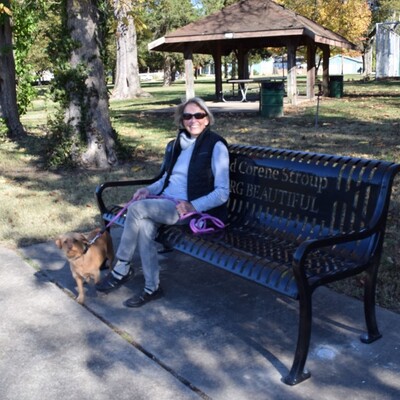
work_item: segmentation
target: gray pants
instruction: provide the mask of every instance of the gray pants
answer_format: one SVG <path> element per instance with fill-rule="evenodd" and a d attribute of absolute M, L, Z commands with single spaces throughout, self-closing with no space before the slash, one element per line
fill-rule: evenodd
<path fill-rule="evenodd" d="M 145 287 L 152 291 L 156 290 L 159 285 L 159 266 L 157 248 L 157 244 L 155 240 L 158 228 L 163 224 L 171 225 L 176 224 L 179 220 L 179 216 L 174 202 L 167 199 L 145 199 L 134 202 L 129 206 L 121 239 L 116 255 L 119 260 L 131 261 L 138 245 L 145 282 Z"/>

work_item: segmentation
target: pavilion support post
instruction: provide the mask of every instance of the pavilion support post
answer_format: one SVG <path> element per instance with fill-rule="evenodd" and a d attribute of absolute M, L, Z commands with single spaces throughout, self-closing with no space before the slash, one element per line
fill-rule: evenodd
<path fill-rule="evenodd" d="M 329 96 L 329 65 L 330 53 L 330 49 L 329 45 L 320 45 L 321 48 L 323 52 L 323 74 L 322 83 L 323 95 L 325 96 Z"/>
<path fill-rule="evenodd" d="M 192 48 L 188 47 L 189 48 L 186 48 L 184 53 L 185 65 L 186 87 L 186 100 L 191 98 L 195 96 L 194 83 L 194 78 L 193 57 L 193 53 Z"/>
<path fill-rule="evenodd" d="M 314 43 L 309 43 L 307 46 L 307 82 L 306 93 L 307 99 L 312 100 L 316 99 L 315 98 L 316 67 L 315 68 L 316 62 L 316 47 Z"/>
<path fill-rule="evenodd" d="M 223 101 L 223 94 L 222 73 L 222 63 L 221 48 L 219 43 L 218 42 L 215 52 L 214 51 L 213 56 L 215 67 L 215 93 L 216 101 L 221 102 Z"/>
<path fill-rule="evenodd" d="M 249 79 L 249 75 L 248 56 L 248 49 L 244 49 L 243 46 L 239 46 L 237 54 L 238 62 L 238 78 L 241 79 Z"/>
<path fill-rule="evenodd" d="M 287 60 L 288 67 L 287 82 L 287 94 L 290 104 L 295 105 L 297 104 L 297 73 L 296 68 L 297 70 L 296 63 L 296 45 L 290 43 L 287 47 L 287 51 L 288 55 Z"/>

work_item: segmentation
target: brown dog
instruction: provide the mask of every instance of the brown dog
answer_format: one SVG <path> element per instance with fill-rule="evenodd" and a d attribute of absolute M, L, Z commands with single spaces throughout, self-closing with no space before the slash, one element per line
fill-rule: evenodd
<path fill-rule="evenodd" d="M 63 250 L 70 264 L 72 275 L 77 284 L 78 293 L 77 302 L 83 305 L 85 298 L 83 284 L 84 281 L 89 282 L 92 278 L 95 284 L 99 282 L 100 276 L 100 270 L 105 261 L 111 269 L 114 258 L 114 253 L 112 241 L 110 234 L 106 231 L 90 246 L 88 244 L 93 237 L 101 230 L 97 228 L 86 236 L 81 233 L 69 233 L 59 236 L 55 241 L 58 248 Z"/>

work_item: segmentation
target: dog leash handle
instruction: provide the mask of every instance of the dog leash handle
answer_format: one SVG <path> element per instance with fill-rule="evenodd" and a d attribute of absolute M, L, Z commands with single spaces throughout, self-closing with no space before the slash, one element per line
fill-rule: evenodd
<path fill-rule="evenodd" d="M 218 218 L 205 213 L 197 212 L 190 212 L 180 217 L 181 220 L 188 218 L 195 217 L 190 220 L 189 225 L 193 233 L 198 234 L 214 232 L 217 229 L 221 229 L 225 228 L 225 224 Z M 211 224 L 211 226 L 207 227 L 207 223 Z"/>

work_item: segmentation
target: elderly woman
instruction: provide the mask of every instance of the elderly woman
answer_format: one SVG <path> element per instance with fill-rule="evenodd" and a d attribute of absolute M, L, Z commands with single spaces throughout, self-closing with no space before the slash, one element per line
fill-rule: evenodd
<path fill-rule="evenodd" d="M 135 192 L 133 196 L 135 200 L 129 207 L 120 243 L 116 254 L 118 261 L 113 269 L 97 286 L 97 291 L 108 292 L 116 289 L 133 277 L 134 271 L 131 262 L 137 246 L 140 254 L 145 283 L 143 292 L 125 301 L 124 305 L 128 307 L 139 307 L 148 302 L 163 297 L 163 292 L 159 283 L 159 266 L 157 248 L 155 238 L 159 227 L 164 224 L 171 225 L 183 222 L 180 218 L 189 212 L 206 212 L 224 221 L 226 217 L 226 205 L 229 195 L 229 157 L 226 141 L 209 128 L 214 122 L 213 116 L 203 100 L 195 97 L 178 106 L 175 115 L 175 120 L 179 127 L 177 138 L 168 144 L 166 150 L 166 171 L 160 180 Z"/>

